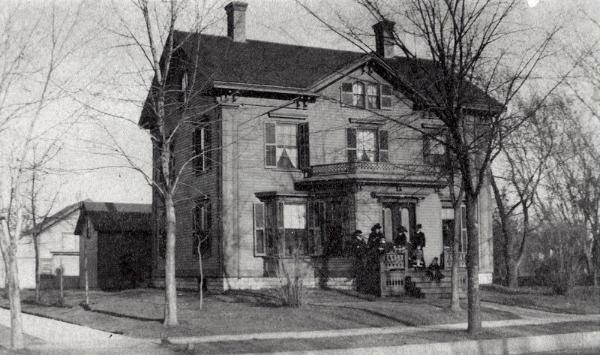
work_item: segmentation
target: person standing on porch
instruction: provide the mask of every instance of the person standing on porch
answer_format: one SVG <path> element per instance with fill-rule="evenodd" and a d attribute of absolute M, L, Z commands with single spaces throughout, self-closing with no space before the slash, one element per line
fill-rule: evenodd
<path fill-rule="evenodd" d="M 394 238 L 393 242 L 395 247 L 400 248 L 406 248 L 407 242 L 407 238 L 406 233 L 407 231 L 405 227 L 401 225 L 398 229 L 398 233 L 394 236 Z"/>
<path fill-rule="evenodd" d="M 413 245 L 414 249 L 415 263 L 416 266 L 425 266 L 425 262 L 423 254 L 423 249 L 426 245 L 426 240 L 425 235 L 422 230 L 422 224 L 417 224 L 416 228 L 417 230 L 415 234 L 415 239 Z"/>

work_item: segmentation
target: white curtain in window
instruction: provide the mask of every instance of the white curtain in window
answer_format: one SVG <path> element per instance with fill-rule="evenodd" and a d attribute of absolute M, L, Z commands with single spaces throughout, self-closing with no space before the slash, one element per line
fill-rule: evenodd
<path fill-rule="evenodd" d="M 375 137 L 375 131 L 369 130 L 357 130 L 356 136 L 357 144 L 357 161 L 375 161 L 376 144 Z"/>
<path fill-rule="evenodd" d="M 297 139 L 297 125 L 293 124 L 278 124 L 276 127 L 276 140 L 277 144 L 276 151 L 277 167 L 282 168 L 296 168 L 298 160 Z"/>
<path fill-rule="evenodd" d="M 284 204 L 284 228 L 289 229 L 306 229 L 306 206 L 303 204 Z"/>

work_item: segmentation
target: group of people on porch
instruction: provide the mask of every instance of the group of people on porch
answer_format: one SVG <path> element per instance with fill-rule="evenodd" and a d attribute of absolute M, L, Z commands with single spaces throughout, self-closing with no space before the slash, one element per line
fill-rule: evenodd
<path fill-rule="evenodd" d="M 422 225 L 417 223 L 416 230 L 413 236 L 409 239 L 407 229 L 403 226 L 399 226 L 397 233 L 393 237 L 391 243 L 387 241 L 380 223 L 376 223 L 371 229 L 371 233 L 366 238 L 363 234 L 361 230 L 357 230 L 353 233 L 351 246 L 354 250 L 355 262 L 355 275 L 359 291 L 370 293 L 375 293 L 379 292 L 380 257 L 384 254 L 393 252 L 400 253 L 404 253 L 408 259 L 408 267 L 424 269 L 431 279 L 438 281 L 444 277 L 440 270 L 440 266 L 437 257 L 434 257 L 427 268 L 426 265 L 423 250 L 426 245 L 426 237 L 422 229 Z"/>

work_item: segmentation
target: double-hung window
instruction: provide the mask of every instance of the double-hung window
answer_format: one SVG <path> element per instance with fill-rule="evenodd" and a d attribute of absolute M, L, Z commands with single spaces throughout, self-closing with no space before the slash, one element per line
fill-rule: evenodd
<path fill-rule="evenodd" d="M 347 128 L 347 154 L 349 162 L 385 162 L 389 161 L 388 146 L 388 133 L 386 130 L 355 128 Z"/>
<path fill-rule="evenodd" d="M 391 109 L 392 103 L 392 87 L 388 85 L 370 82 L 355 81 L 341 84 L 341 103 L 345 105 L 359 108 L 376 109 Z"/>
<path fill-rule="evenodd" d="M 266 167 L 278 168 L 288 170 L 301 169 L 309 166 L 309 150 L 308 123 L 268 122 L 265 127 L 265 163 Z"/>
<path fill-rule="evenodd" d="M 445 136 L 442 134 L 425 134 L 423 137 L 423 156 L 425 163 L 434 165 L 438 165 L 442 164 L 447 161 L 446 151 Z"/>

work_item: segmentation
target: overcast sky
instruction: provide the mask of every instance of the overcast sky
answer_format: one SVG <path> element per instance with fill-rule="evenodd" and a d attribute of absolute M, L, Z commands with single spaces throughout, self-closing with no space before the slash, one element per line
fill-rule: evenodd
<path fill-rule="evenodd" d="M 133 31 L 143 31 L 143 22 L 138 13 L 127 7 L 128 2 L 88 1 L 84 6 L 78 32 L 81 38 L 87 38 L 85 45 L 71 60 L 63 75 L 67 75 L 71 71 L 78 73 L 77 80 L 68 82 L 73 93 L 84 92 L 82 100 L 109 114 L 103 116 L 97 112 L 92 112 L 93 120 L 100 120 L 146 171 L 150 171 L 151 149 L 149 137 L 136 126 L 151 74 L 143 56 L 135 47 L 121 47 L 122 40 L 114 31 L 120 28 L 118 13 L 130 25 Z M 129 169 L 119 168 L 88 170 L 102 167 L 124 165 L 121 161 L 102 155 L 94 154 L 106 140 L 103 130 L 83 119 L 73 130 L 58 161 L 62 167 L 77 169 L 76 173 L 66 174 L 58 178 L 62 185 L 59 206 L 87 198 L 97 201 L 130 202 L 151 202 L 150 189 L 140 174 Z M 247 15 L 247 35 L 249 39 L 255 39 L 312 46 L 357 50 L 326 28 L 303 10 L 295 1 L 281 0 L 249 0 Z M 600 20 L 600 0 L 523 0 L 523 6 L 515 21 L 529 24 L 541 33 L 555 24 L 564 24 L 565 28 L 559 39 L 563 47 L 575 46 L 582 41 L 600 40 L 600 33 L 585 20 L 586 15 Z M 371 21 L 351 0 L 331 1 L 306 0 L 305 3 L 327 19 L 333 20 L 337 13 L 356 24 L 363 24 L 367 29 Z M 222 6 L 227 2 L 219 2 L 207 21 L 216 23 L 207 30 L 211 33 L 223 35 L 225 31 L 225 12 Z M 70 100 L 68 104 L 48 110 L 47 115 L 58 117 L 78 110 L 77 100 Z M 32 15 L 45 3 L 40 0 L 23 2 L 24 14 Z M 73 1 L 59 1 L 59 11 L 71 15 L 77 3 Z M 23 15 L 22 21 L 29 21 L 28 16 Z"/>

